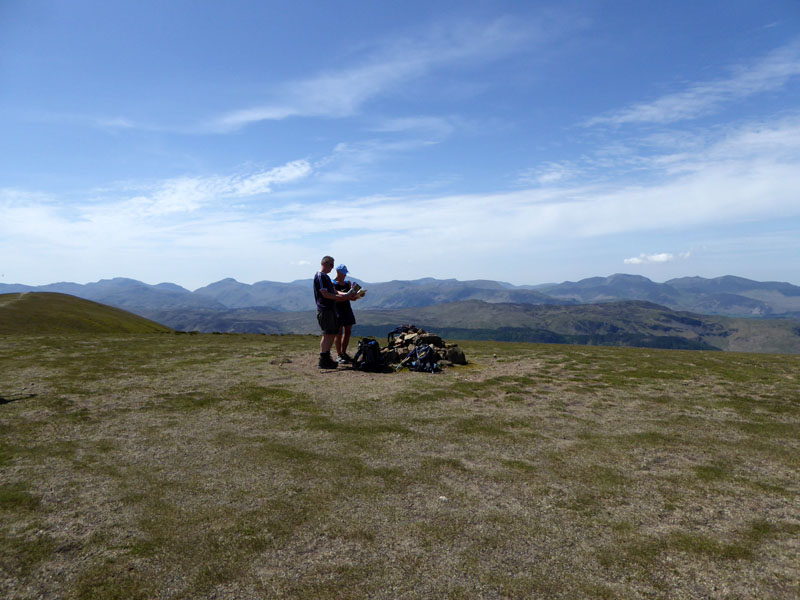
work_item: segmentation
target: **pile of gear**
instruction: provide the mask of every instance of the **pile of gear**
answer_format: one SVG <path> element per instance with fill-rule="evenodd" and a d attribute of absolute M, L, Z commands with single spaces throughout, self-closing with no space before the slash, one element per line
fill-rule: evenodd
<path fill-rule="evenodd" d="M 406 368 L 413 371 L 436 372 L 453 365 L 463 365 L 467 364 L 464 352 L 457 344 L 446 343 L 440 336 L 413 325 L 401 325 L 387 335 L 387 346 L 382 349 L 375 338 L 363 338 L 359 343 L 358 350 L 354 358 L 354 368 L 365 370 L 383 370 L 393 367 L 397 371 Z"/>

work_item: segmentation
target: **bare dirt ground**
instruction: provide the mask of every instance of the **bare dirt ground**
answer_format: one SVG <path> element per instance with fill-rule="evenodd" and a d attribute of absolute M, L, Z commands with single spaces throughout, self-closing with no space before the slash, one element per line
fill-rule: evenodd
<path fill-rule="evenodd" d="M 0 347 L 0 598 L 800 598 L 800 357 L 521 344 L 462 342 L 470 364 L 438 374 L 320 371 L 316 366 L 318 339 L 310 336 L 162 335 L 117 336 L 5 337 Z"/>

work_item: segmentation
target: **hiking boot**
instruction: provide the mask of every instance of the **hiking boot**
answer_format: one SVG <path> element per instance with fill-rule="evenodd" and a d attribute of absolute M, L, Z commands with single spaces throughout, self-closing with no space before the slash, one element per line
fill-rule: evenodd
<path fill-rule="evenodd" d="M 340 355 L 339 354 L 338 362 L 341 363 L 353 363 L 353 358 L 350 356 L 345 352 Z"/>
<path fill-rule="evenodd" d="M 324 369 L 334 369 L 338 368 L 338 363 L 331 358 L 330 354 L 320 355 L 319 362 L 319 368 Z"/>

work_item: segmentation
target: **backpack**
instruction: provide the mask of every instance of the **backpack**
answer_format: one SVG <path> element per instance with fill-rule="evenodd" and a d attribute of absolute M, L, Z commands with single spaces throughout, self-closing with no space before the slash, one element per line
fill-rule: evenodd
<path fill-rule="evenodd" d="M 402 366 L 408 366 L 410 371 L 425 372 L 434 373 L 441 370 L 436 360 L 436 354 L 434 348 L 428 344 L 420 344 L 415 347 L 404 361 Z"/>
<path fill-rule="evenodd" d="M 359 342 L 357 351 L 353 359 L 353 367 L 359 370 L 375 372 L 385 370 L 385 364 L 380 349 L 379 343 L 373 338 L 362 338 Z"/>

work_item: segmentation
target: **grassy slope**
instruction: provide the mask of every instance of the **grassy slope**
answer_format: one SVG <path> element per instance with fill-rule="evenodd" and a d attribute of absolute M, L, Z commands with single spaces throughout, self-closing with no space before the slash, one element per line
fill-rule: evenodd
<path fill-rule="evenodd" d="M 79 333 L 140 333 L 169 332 L 170 328 L 125 311 L 65 294 L 37 292 L 20 294 L 0 294 L 0 334 Z"/>
<path fill-rule="evenodd" d="M 800 356 L 472 342 L 461 342 L 472 364 L 435 375 L 409 373 L 378 375 L 341 371 L 320 373 L 315 367 L 317 336 L 170 335 L 68 336 L 0 337 L 0 597 L 7 598 L 530 598 L 796 598 L 800 583 L 800 482 Z"/>

